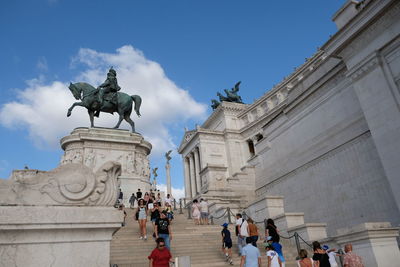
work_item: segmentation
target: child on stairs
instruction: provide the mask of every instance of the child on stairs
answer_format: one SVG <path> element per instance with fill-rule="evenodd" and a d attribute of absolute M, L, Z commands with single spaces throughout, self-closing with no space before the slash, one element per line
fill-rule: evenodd
<path fill-rule="evenodd" d="M 228 223 L 225 223 L 221 225 L 223 228 L 222 232 L 221 230 L 222 240 L 222 252 L 225 254 L 226 260 L 227 261 L 232 265 L 233 265 L 232 256 L 232 250 L 231 252 L 232 244 L 231 235 L 229 230 L 228 229 Z"/>

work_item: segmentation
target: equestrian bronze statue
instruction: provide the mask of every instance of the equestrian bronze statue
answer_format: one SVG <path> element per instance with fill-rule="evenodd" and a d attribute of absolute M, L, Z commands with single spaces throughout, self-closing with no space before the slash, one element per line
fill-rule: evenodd
<path fill-rule="evenodd" d="M 132 127 L 132 132 L 135 132 L 135 125 L 130 116 L 132 111 L 133 101 L 134 103 L 134 109 L 139 118 L 141 116 L 140 109 L 142 100 L 140 96 L 136 95 L 131 96 L 125 93 L 119 92 L 121 88 L 119 87 L 116 76 L 116 72 L 112 67 L 108 72 L 106 81 L 97 88 L 95 88 L 88 83 L 80 82 L 74 84 L 70 83 L 69 88 L 75 99 L 82 101 L 78 102 L 74 102 L 68 110 L 67 116 L 69 117 L 72 111 L 75 106 L 81 106 L 86 108 L 90 117 L 91 127 L 94 127 L 94 116 L 99 117 L 101 111 L 113 114 L 115 112 L 119 113 L 119 118 L 118 122 L 114 128 L 118 128 L 124 118 Z"/>

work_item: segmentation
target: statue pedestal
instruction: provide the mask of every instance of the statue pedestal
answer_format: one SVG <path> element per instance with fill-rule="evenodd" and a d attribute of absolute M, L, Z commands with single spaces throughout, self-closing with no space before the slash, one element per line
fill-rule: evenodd
<path fill-rule="evenodd" d="M 62 148 L 65 152 L 60 163 L 61 165 L 69 163 L 80 163 L 85 165 L 93 170 L 97 170 L 101 165 L 108 161 L 114 161 L 121 164 L 121 174 L 118 178 L 119 185 L 124 195 L 123 201 L 126 206 L 129 205 L 128 201 L 132 193 L 135 193 L 139 187 L 142 192 L 149 191 L 151 186 L 150 177 L 150 166 L 148 157 L 153 146 L 138 133 L 133 133 L 127 130 L 103 128 L 82 128 L 74 129 L 71 134 L 62 138 L 60 142 Z"/>

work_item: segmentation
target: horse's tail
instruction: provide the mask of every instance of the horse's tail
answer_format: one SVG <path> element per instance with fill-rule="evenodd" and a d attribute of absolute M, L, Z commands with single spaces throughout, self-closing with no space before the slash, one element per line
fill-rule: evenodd
<path fill-rule="evenodd" d="M 132 95 L 131 97 L 133 100 L 135 104 L 134 109 L 135 111 L 139 118 L 141 116 L 140 112 L 140 108 L 142 101 L 141 97 L 138 95 Z"/>

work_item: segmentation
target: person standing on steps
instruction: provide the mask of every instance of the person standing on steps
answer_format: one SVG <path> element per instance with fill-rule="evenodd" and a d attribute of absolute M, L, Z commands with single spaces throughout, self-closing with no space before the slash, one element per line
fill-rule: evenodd
<path fill-rule="evenodd" d="M 208 221 L 209 210 L 208 209 L 208 204 L 206 200 L 201 198 L 200 200 L 200 204 L 201 220 L 201 224 L 209 224 Z"/>
<path fill-rule="evenodd" d="M 297 266 L 300 267 L 314 267 L 314 260 L 313 262 L 312 258 L 308 258 L 307 251 L 305 249 L 301 249 L 299 252 L 299 260 L 297 262 Z"/>
<path fill-rule="evenodd" d="M 165 244 L 170 251 L 170 243 L 172 240 L 172 232 L 171 227 L 169 221 L 167 217 L 167 213 L 165 210 L 160 213 L 160 217 L 157 221 L 156 219 L 156 238 L 160 238 L 158 237 L 164 238 L 165 242 Z"/>
<path fill-rule="evenodd" d="M 222 240 L 222 251 L 224 254 L 226 258 L 226 262 L 227 261 L 232 265 L 233 265 L 232 256 L 232 252 L 231 247 L 232 249 L 232 243 L 230 231 L 228 229 L 228 223 L 225 223 L 221 225 L 223 228 L 222 232 L 221 230 Z"/>
<path fill-rule="evenodd" d="M 239 226 L 239 236 L 241 237 L 242 247 L 246 246 L 247 242 L 247 237 L 249 237 L 248 226 L 247 220 L 243 219 L 241 224 Z"/>
<path fill-rule="evenodd" d="M 122 204 L 123 202 L 123 193 L 121 189 L 119 189 L 119 193 L 118 200 L 119 204 Z"/>
<path fill-rule="evenodd" d="M 149 201 L 150 197 L 148 192 L 145 192 L 143 199 L 144 199 L 145 203 L 146 207 Z"/>
<path fill-rule="evenodd" d="M 164 200 L 164 205 L 167 206 L 167 202 L 169 206 L 172 206 L 173 200 L 173 199 L 170 194 L 167 194 L 167 196 Z"/>
<path fill-rule="evenodd" d="M 193 200 L 192 209 L 192 217 L 194 221 L 195 224 L 198 225 L 200 224 L 200 219 L 201 215 L 200 211 L 200 207 L 198 203 L 198 200 L 196 199 Z"/>
<path fill-rule="evenodd" d="M 250 218 L 248 218 L 247 221 L 248 225 L 247 228 L 248 228 L 247 230 L 249 234 L 249 235 L 252 239 L 253 240 L 252 243 L 253 246 L 257 247 L 257 241 L 259 236 L 257 227 L 254 223 L 254 221 Z"/>
<path fill-rule="evenodd" d="M 135 205 L 136 197 L 134 193 L 133 192 L 129 200 L 130 206 L 131 209 L 135 208 Z"/>
<path fill-rule="evenodd" d="M 148 257 L 149 261 L 149 267 L 168 267 L 171 265 L 168 263 L 172 262 L 173 264 L 172 257 L 172 256 L 170 252 L 166 247 L 165 249 L 165 240 L 162 238 L 157 238 L 156 242 L 157 246 L 151 253 Z"/>
<path fill-rule="evenodd" d="M 330 267 L 329 257 L 325 250 L 322 249 L 320 243 L 317 241 L 315 241 L 311 244 L 313 245 L 314 255 L 313 254 L 314 266 L 317 267 Z"/>
<path fill-rule="evenodd" d="M 142 198 L 142 193 L 140 188 L 139 188 L 136 194 L 136 196 L 138 200 Z"/>
<path fill-rule="evenodd" d="M 156 202 L 157 202 L 159 207 L 163 206 L 162 205 L 162 201 L 160 193 L 157 193 Z"/>
<path fill-rule="evenodd" d="M 270 217 L 267 221 L 267 225 L 265 231 L 265 238 L 266 240 L 268 236 L 271 236 L 273 242 L 279 243 L 280 239 L 278 232 L 278 230 L 274 222 Z"/>
<path fill-rule="evenodd" d="M 236 214 L 235 233 L 237 237 L 237 243 L 239 256 L 243 255 L 242 254 L 242 249 L 245 245 L 245 240 L 240 234 L 240 229 L 243 223 L 244 223 L 244 219 L 243 219 L 241 214 L 239 213 Z"/>
<path fill-rule="evenodd" d="M 273 247 L 274 251 L 278 254 L 280 261 L 281 267 L 285 267 L 285 259 L 283 255 L 282 246 L 280 243 L 276 242 L 274 242 L 272 236 L 268 236 L 267 238 L 267 242 Z"/>
<path fill-rule="evenodd" d="M 125 210 L 124 209 L 124 205 L 122 204 L 120 204 L 118 209 L 123 211 L 124 216 L 124 220 L 122 224 L 122 228 L 123 227 L 125 226 L 127 214 Z"/>
<path fill-rule="evenodd" d="M 240 267 L 261 267 L 261 257 L 259 249 L 255 247 L 251 244 L 253 240 L 249 237 L 247 237 L 246 240 L 246 246 L 242 248 L 242 253 Z"/>
<path fill-rule="evenodd" d="M 151 220 L 153 227 L 153 236 L 155 239 L 156 235 L 156 220 L 160 218 L 160 214 L 159 207 L 157 202 L 153 203 L 153 209 L 151 211 Z"/>
<path fill-rule="evenodd" d="M 344 256 L 344 267 L 364 267 L 364 265 L 360 256 L 359 256 L 354 253 L 353 254 L 353 249 L 352 244 L 346 244 L 345 247 L 345 252 L 346 254 Z M 394 262 L 393 264 L 395 264 Z"/>
<path fill-rule="evenodd" d="M 144 200 L 142 199 L 140 199 L 138 205 L 138 218 L 140 230 L 140 239 L 148 240 L 147 239 L 146 227 L 147 217 L 147 207 Z"/>
<path fill-rule="evenodd" d="M 329 246 L 325 245 L 324 246 L 323 244 L 322 249 L 325 250 L 328 255 L 329 259 L 329 260 L 331 267 L 338 267 L 338 264 L 337 264 L 335 256 L 336 256 L 335 250 L 337 249 L 331 248 L 333 249 L 329 249 Z"/>
<path fill-rule="evenodd" d="M 278 253 L 275 250 L 274 252 L 273 246 L 269 243 L 264 243 L 266 247 L 267 253 L 266 251 L 267 261 L 267 267 L 282 267 L 281 261 L 280 261 Z"/>

